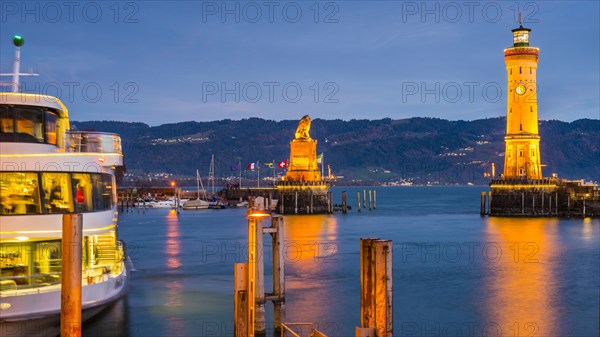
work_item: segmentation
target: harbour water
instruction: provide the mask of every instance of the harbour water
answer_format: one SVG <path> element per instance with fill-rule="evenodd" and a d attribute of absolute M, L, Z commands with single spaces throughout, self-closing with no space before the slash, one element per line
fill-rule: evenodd
<path fill-rule="evenodd" d="M 329 336 L 354 336 L 354 328 L 359 325 L 359 238 L 376 237 L 393 240 L 394 316 L 394 335 L 403 336 L 597 336 L 599 331 L 600 285 L 600 221 L 596 219 L 529 219 L 480 217 L 478 200 L 483 187 L 377 187 L 377 210 L 356 212 L 356 192 L 362 188 L 338 187 L 333 189 L 336 202 L 341 202 L 341 191 L 347 191 L 353 210 L 346 214 L 286 217 L 285 234 L 286 282 L 286 322 L 312 322 Z M 119 215 L 119 235 L 127 242 L 128 250 L 135 267 L 129 295 L 84 328 L 83 335 L 120 336 L 233 336 L 233 264 L 246 261 L 246 243 L 247 229 L 244 209 L 184 211 L 179 215 L 167 209 L 132 210 Z M 271 307 L 267 302 L 267 335 L 272 335 L 269 311 Z M 266 267 L 267 281 L 271 271 Z M 265 289 L 269 291 L 270 283 L 266 282 Z"/>

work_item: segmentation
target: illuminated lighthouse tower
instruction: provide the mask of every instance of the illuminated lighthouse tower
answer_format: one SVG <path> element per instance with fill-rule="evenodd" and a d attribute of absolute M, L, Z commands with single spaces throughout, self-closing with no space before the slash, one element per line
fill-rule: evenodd
<path fill-rule="evenodd" d="M 513 47 L 504 50 L 505 60 L 508 77 L 507 125 L 505 141 L 506 145 L 504 169 L 504 179 L 511 179 L 517 178 L 524 179 L 541 179 L 542 177 L 539 145 L 540 139 L 538 132 L 538 112 L 536 82 L 536 75 L 539 49 L 529 45 L 530 29 L 523 27 L 521 23 L 519 28 L 513 29 L 514 41 Z"/>

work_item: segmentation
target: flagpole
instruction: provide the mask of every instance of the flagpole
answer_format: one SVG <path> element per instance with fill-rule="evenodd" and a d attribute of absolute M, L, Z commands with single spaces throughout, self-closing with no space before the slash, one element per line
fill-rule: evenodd
<path fill-rule="evenodd" d="M 242 186 L 242 174 L 241 163 L 241 159 L 239 159 L 239 187 L 241 190 Z"/>
<path fill-rule="evenodd" d="M 325 180 L 324 175 L 324 153 L 322 153 L 321 160 L 322 175 L 322 179 Z"/>
<path fill-rule="evenodd" d="M 257 178 L 258 176 L 257 183 L 257 187 L 260 188 L 260 163 L 261 162 L 257 161 Z"/>

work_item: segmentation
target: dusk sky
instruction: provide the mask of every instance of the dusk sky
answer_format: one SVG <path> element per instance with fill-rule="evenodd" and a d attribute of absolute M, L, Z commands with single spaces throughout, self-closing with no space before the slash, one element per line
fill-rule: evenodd
<path fill-rule="evenodd" d="M 584 118 L 600 119 L 600 1 L 480 2 L 342 1 L 334 2 L 209 2 L 181 1 L 99 2 L 75 3 L 66 1 L 44 2 L 3 1 L 0 5 L 0 70 L 11 73 L 14 51 L 11 40 L 14 33 L 25 37 L 21 70 L 38 72 L 42 76 L 23 80 L 24 91 L 33 91 L 59 96 L 68 107 L 73 121 L 104 120 L 138 121 L 154 125 L 192 120 L 201 121 L 255 117 L 270 119 L 298 119 L 309 113 L 312 118 L 335 119 L 398 119 L 418 116 L 468 120 L 503 116 L 506 108 L 506 75 L 502 50 L 512 45 L 512 29 L 518 26 L 518 11 L 523 12 L 524 26 L 532 29 L 531 44 L 541 49 L 538 76 L 539 118 L 569 121 Z"/>

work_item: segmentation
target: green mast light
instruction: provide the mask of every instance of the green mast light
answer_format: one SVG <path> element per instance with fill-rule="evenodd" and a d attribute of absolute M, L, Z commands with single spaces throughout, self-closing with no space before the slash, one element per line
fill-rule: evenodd
<path fill-rule="evenodd" d="M 23 37 L 19 35 L 15 35 L 13 38 L 13 43 L 16 47 L 20 47 L 24 45 L 24 39 Z"/>

